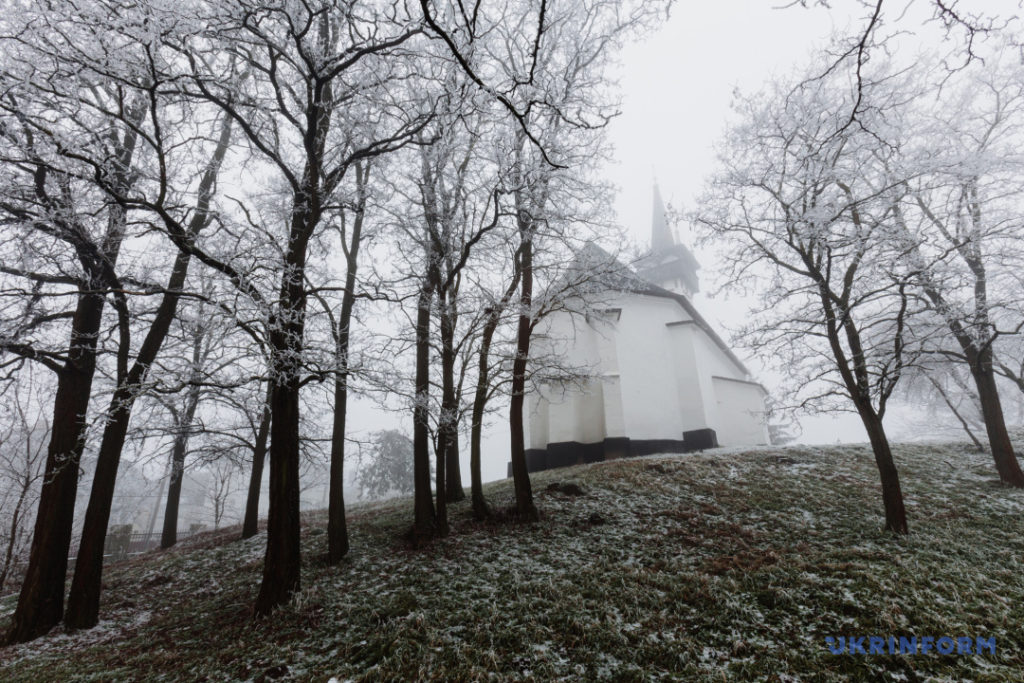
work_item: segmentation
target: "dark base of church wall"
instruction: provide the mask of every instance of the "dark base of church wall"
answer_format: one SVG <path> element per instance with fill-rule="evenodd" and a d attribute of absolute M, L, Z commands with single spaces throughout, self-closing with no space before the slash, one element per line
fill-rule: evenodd
<path fill-rule="evenodd" d="M 717 435 L 713 429 L 708 428 L 683 432 L 683 440 L 665 439 L 652 439 L 640 440 L 623 437 L 607 438 L 601 442 L 583 443 L 574 441 L 549 443 L 546 449 L 526 449 L 525 455 L 528 472 L 534 472 L 571 466 L 658 453 L 685 453 L 718 447 Z M 508 463 L 507 476 L 512 477 L 511 463 Z"/>

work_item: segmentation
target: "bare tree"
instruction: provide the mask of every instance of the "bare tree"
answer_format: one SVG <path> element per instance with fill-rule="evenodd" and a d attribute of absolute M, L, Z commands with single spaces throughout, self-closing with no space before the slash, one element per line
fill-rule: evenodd
<path fill-rule="evenodd" d="M 8 230 L 19 232 L 27 238 L 22 247 L 47 244 L 43 262 L 19 257 L 5 264 L 4 272 L 33 283 L 25 320 L 0 334 L 0 345 L 5 365 L 25 359 L 41 363 L 57 374 L 50 442 L 28 568 L 7 640 L 20 643 L 49 631 L 63 616 L 65 579 L 81 457 L 105 303 L 109 292 L 113 294 L 123 348 L 127 353 L 129 312 L 116 264 L 127 229 L 127 210 L 96 188 L 96 180 L 125 193 L 137 179 L 131 170 L 139 143 L 139 128 L 146 111 L 143 98 L 133 89 L 119 87 L 112 79 L 86 70 L 75 60 L 62 58 L 65 52 L 76 52 L 67 44 L 89 32 L 89 27 L 66 19 L 57 31 L 60 11 L 22 8 L 8 19 L 10 31 L 5 31 L 2 112 L 2 158 L 8 170 L 1 209 Z M 70 340 L 65 352 L 50 350 L 36 340 L 53 334 L 53 326 L 70 322 Z M 44 296 L 67 295 L 69 288 L 76 302 L 73 310 L 43 312 L 36 307 Z M 135 83 L 141 74 L 123 73 L 123 83 Z M 125 357 L 118 357 L 118 370 L 127 373 Z M 107 116 L 111 110 L 120 112 L 120 118 Z"/>
<path fill-rule="evenodd" d="M 236 478 L 239 470 L 238 465 L 229 455 L 224 454 L 204 466 L 202 471 L 209 476 L 206 488 L 206 494 L 212 507 L 212 514 L 215 530 L 219 529 L 227 511 L 230 500 L 237 489 L 236 484 Z"/>
<path fill-rule="evenodd" d="M 300 583 L 299 532 L 299 391 L 305 382 L 303 344 L 307 300 L 306 267 L 310 242 L 322 228 L 323 217 L 344 177 L 357 161 L 401 148 L 424 124 L 429 116 L 403 103 L 407 83 L 417 79 L 407 60 L 399 57 L 403 46 L 422 34 L 418 20 L 387 8 L 364 7 L 348 12 L 327 2 L 272 8 L 241 0 L 222 5 L 217 12 L 219 61 L 202 59 L 210 50 L 203 37 L 180 44 L 181 55 L 190 62 L 188 95 L 216 106 L 237 123 L 247 144 L 286 189 L 286 228 L 277 241 L 280 255 L 280 287 L 275 301 L 265 296 L 228 262 L 207 260 L 266 310 L 272 391 L 270 406 L 270 509 L 264 575 L 254 611 L 263 616 L 290 596 Z M 240 83 L 224 71 L 226 62 L 244 64 L 251 77 Z"/>
<path fill-rule="evenodd" d="M 863 97 L 862 84 L 838 74 L 831 78 L 806 80 L 794 87 L 778 82 L 762 93 L 738 99 L 739 122 L 730 129 L 720 156 L 723 170 L 712 179 L 695 218 L 709 239 L 718 243 L 727 262 L 726 282 L 758 285 L 761 302 L 740 334 L 740 342 L 785 369 L 791 402 L 835 408 L 852 405 L 868 433 L 881 479 L 886 529 L 907 534 L 907 523 L 898 474 L 883 424 L 887 404 L 907 365 L 912 365 L 920 346 L 907 322 L 917 310 L 902 252 L 890 239 L 892 187 L 888 186 L 883 164 L 893 153 L 868 131 L 884 122 L 886 102 L 873 101 L 871 125 L 847 126 L 849 101 Z"/>
<path fill-rule="evenodd" d="M 977 395 L 968 386 L 971 380 L 969 374 L 961 372 L 962 364 L 940 356 L 919 361 L 918 366 L 909 370 L 900 392 L 904 398 L 924 405 L 932 422 L 939 422 L 938 415 L 948 412 L 956 419 L 960 431 L 966 434 L 979 452 L 986 452 L 986 447 L 975 433 L 985 428 Z M 935 424 L 932 431 L 941 433 L 942 426 Z M 967 374 L 966 380 L 961 374 Z"/>
<path fill-rule="evenodd" d="M 525 457 L 523 409 L 532 334 L 545 301 L 534 301 L 535 258 L 540 240 L 551 232 L 565 234 L 572 222 L 564 206 L 574 207 L 574 187 L 594 158 L 600 157 L 602 127 L 615 115 L 614 93 L 608 89 L 608 64 L 623 40 L 646 29 L 662 10 L 661 3 L 639 2 L 624 6 L 600 2 L 585 6 L 573 3 L 548 3 L 538 25 L 535 47 L 525 64 L 510 60 L 504 67 L 512 74 L 529 73 L 535 91 L 544 92 L 543 106 L 531 93 L 521 106 L 526 124 L 505 137 L 508 168 L 508 188 L 516 230 L 515 269 L 519 282 L 516 348 L 512 368 L 509 415 L 511 460 L 518 515 L 527 520 L 537 519 Z"/>
<path fill-rule="evenodd" d="M 371 167 L 368 161 L 355 164 L 355 195 L 351 206 L 347 207 L 352 217 L 350 233 L 344 221 L 345 212 L 341 212 L 340 239 L 345 261 L 345 281 L 341 305 L 336 321 L 332 319 L 332 331 L 334 336 L 336 361 L 334 388 L 333 427 L 331 440 L 328 524 L 328 564 L 335 564 L 348 552 L 349 546 L 344 503 L 344 472 L 347 411 L 350 376 L 350 346 L 353 312 L 357 295 L 356 288 L 360 249 L 364 239 L 364 227 L 368 198 L 368 186 Z"/>
<path fill-rule="evenodd" d="M 1005 484 L 1024 487 L 1024 474 L 1015 456 L 1007 428 L 996 380 L 996 343 L 1000 336 L 1024 332 L 1024 297 L 1019 296 L 1019 272 L 1024 263 L 1024 248 L 1021 244 L 1019 210 L 1024 167 L 1017 161 L 1021 126 L 1024 121 L 1024 98 L 1019 91 L 1020 67 L 992 61 L 972 63 L 954 75 L 944 75 L 931 86 L 936 101 L 914 108 L 905 119 L 904 128 L 890 135 L 890 144 L 902 151 L 897 163 L 905 180 L 895 211 L 898 235 L 917 270 L 915 285 L 921 290 L 939 324 L 945 326 L 955 342 L 956 351 L 944 344 L 933 351 L 961 361 L 969 368 L 998 474 Z"/>
<path fill-rule="evenodd" d="M 37 496 L 42 477 L 46 451 L 46 437 L 50 431 L 50 426 L 42 410 L 31 417 L 28 413 L 36 408 L 27 402 L 26 392 L 19 381 L 3 393 L 7 398 L 0 435 L 0 554 L 0 591 L 5 586 L 17 564 L 23 561 L 32 520 L 31 509 Z"/>
<path fill-rule="evenodd" d="M 434 140 L 422 140 L 415 198 L 418 228 L 409 232 L 421 248 L 416 257 L 420 271 L 415 331 L 416 381 L 414 408 L 414 453 L 420 477 L 416 494 L 421 503 L 416 509 L 413 536 L 418 543 L 432 536 L 432 526 L 441 535 L 448 533 L 447 504 L 464 498 L 459 467 L 459 447 L 460 391 L 457 385 L 456 368 L 459 357 L 456 338 L 459 321 L 459 295 L 463 274 L 476 246 L 499 226 L 498 180 L 493 165 L 480 156 L 481 136 L 485 123 L 485 103 L 475 102 L 469 97 L 458 97 L 459 89 L 449 82 L 450 97 L 447 109 L 438 115 Z M 437 413 L 436 448 L 436 511 L 432 522 L 427 515 L 427 507 L 423 501 L 429 497 L 429 484 L 421 474 L 429 468 L 430 353 L 431 345 L 430 323 L 435 300 L 439 324 L 439 342 L 441 398 Z"/>
<path fill-rule="evenodd" d="M 100 448 L 81 539 L 65 622 L 69 627 L 86 628 L 94 626 L 98 620 L 104 546 L 120 458 L 124 445 L 133 406 L 148 372 L 159 352 L 175 317 L 192 256 L 188 251 L 178 251 L 162 299 L 130 369 L 125 373 L 119 373 L 117 386 L 112 396 Z M 196 204 L 187 225 L 185 240 L 194 241 L 211 222 L 211 201 L 219 171 L 229 146 L 232 126 L 230 118 L 224 118 L 220 124 L 219 136 L 203 171 L 196 195 Z M 174 464 L 171 475 L 171 492 L 175 490 L 176 480 L 180 489 L 180 473 Z M 163 546 L 168 542 L 165 522 Z"/>

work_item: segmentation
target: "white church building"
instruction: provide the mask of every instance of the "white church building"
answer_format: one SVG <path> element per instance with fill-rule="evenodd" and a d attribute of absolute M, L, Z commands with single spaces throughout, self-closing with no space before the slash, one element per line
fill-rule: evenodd
<path fill-rule="evenodd" d="M 561 357 L 563 367 L 587 368 L 576 379 L 540 382 L 526 400 L 527 464 L 530 471 L 658 452 L 685 452 L 720 446 L 743 446 L 769 443 L 766 422 L 767 393 L 694 306 L 690 298 L 698 291 L 698 263 L 688 248 L 677 241 L 667 225 L 663 203 L 655 185 L 651 245 L 650 251 L 629 270 L 597 247 L 589 247 L 580 258 L 585 261 L 602 255 L 619 270 L 587 294 L 586 314 L 563 312 L 550 314 L 534 339 L 531 357 Z"/>

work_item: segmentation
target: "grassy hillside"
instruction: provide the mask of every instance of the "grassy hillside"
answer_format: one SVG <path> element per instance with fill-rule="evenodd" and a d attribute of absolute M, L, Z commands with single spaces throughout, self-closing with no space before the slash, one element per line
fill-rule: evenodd
<path fill-rule="evenodd" d="M 1019 680 L 1024 667 L 1024 493 L 999 486 L 990 460 L 960 446 L 904 445 L 895 452 L 906 492 L 911 537 L 900 540 L 884 534 L 876 472 L 867 447 L 797 448 L 652 457 L 542 473 L 533 480 L 543 518 L 537 525 L 476 524 L 464 503 L 454 508 L 452 536 L 423 551 L 406 550 L 400 538 L 411 521 L 411 501 L 396 501 L 352 510 L 352 554 L 340 567 L 328 568 L 323 563 L 325 516 L 308 515 L 304 531 L 304 590 L 268 621 L 253 624 L 247 613 L 258 589 L 264 537 L 234 542 L 236 530 L 204 535 L 168 552 L 157 552 L 108 568 L 101 626 L 88 632 L 53 634 L 32 644 L 0 650 L 3 680 L 412 680 L 416 679 L 567 680 Z M 825 645 L 825 636 L 995 636 L 997 655 L 832 655 Z M 509 482 L 490 484 L 488 494 L 499 506 L 512 503 Z M 16 596 L 0 601 L 0 625 L 5 626 Z M 548 489 L 555 482 L 579 484 L 580 495 Z"/>

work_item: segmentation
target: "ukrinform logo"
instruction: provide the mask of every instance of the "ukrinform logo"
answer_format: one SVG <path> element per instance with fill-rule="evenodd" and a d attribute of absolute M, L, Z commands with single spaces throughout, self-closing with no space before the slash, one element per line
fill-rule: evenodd
<path fill-rule="evenodd" d="M 832 654 L 947 654 L 996 654 L 996 641 L 994 637 L 988 638 L 953 637 L 943 636 L 936 638 L 932 636 L 918 637 L 868 637 L 825 637 L 827 647 Z"/>

